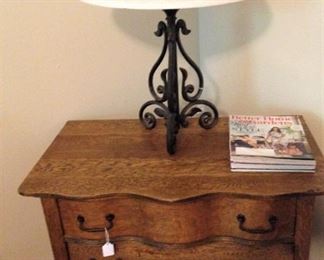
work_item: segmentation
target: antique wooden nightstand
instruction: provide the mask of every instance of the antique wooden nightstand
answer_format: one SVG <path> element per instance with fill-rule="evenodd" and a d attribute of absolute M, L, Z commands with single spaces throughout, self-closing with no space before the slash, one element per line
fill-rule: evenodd
<path fill-rule="evenodd" d="M 183 129 L 178 141 L 179 150 L 176 155 L 170 156 L 165 151 L 165 130 L 162 120 L 155 130 L 149 131 L 143 128 L 137 120 L 77 121 L 68 122 L 19 188 L 19 193 L 25 196 L 41 197 L 55 259 L 60 260 L 70 259 L 85 260 L 102 259 L 101 247 L 104 243 L 104 227 L 108 227 L 111 238 L 115 245 L 116 256 L 108 259 L 130 260 L 135 259 L 219 259 L 223 260 L 258 259 L 308 259 L 313 206 L 315 195 L 324 195 L 324 161 L 319 149 L 306 127 L 312 148 L 315 153 L 318 165 L 316 174 L 275 173 L 231 173 L 229 167 L 228 134 L 228 118 L 222 118 L 214 129 L 206 130 L 196 127 L 197 122 L 191 122 L 191 128 Z"/>

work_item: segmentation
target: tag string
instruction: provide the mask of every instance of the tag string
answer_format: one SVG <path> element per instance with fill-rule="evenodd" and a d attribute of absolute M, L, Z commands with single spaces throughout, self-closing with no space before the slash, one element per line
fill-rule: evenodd
<path fill-rule="evenodd" d="M 109 233 L 106 227 L 105 228 L 105 234 L 106 242 L 109 243 L 110 242 Z"/>

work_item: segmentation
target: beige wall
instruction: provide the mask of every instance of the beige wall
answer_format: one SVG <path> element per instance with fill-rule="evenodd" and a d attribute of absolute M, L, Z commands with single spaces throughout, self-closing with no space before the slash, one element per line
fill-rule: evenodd
<path fill-rule="evenodd" d="M 315 214 L 315 219 L 313 229 L 313 239 L 312 243 L 311 256 L 315 259 L 324 259 L 324 250 L 323 246 L 324 242 L 324 220 L 323 216 L 324 210 L 324 198 L 322 198 L 317 200 Z M 321 50 L 322 48 L 321 57 L 321 72 L 322 76 L 321 83 L 321 92 L 322 101 L 321 99 L 322 109 L 322 114 L 321 119 L 322 125 L 321 130 L 315 131 L 320 135 L 321 133 L 321 149 L 324 153 L 324 75 L 323 71 L 324 65 L 324 4 L 322 1 L 321 10 L 321 32 L 322 30 L 321 39 Z"/>
<path fill-rule="evenodd" d="M 163 16 L 161 11 L 120 11 L 91 6 L 75 1 L 9 1 L 0 1 L 0 51 L 1 95 L 0 99 L 1 133 L 1 147 L 5 152 L 1 159 L 0 198 L 1 222 L 0 258 L 6 260 L 41 260 L 52 259 L 48 237 L 39 201 L 35 199 L 17 196 L 17 187 L 67 120 L 73 119 L 120 118 L 136 118 L 140 106 L 150 98 L 147 83 L 148 72 L 159 55 L 162 40 L 153 35 L 158 21 Z M 193 33 L 185 42 L 193 57 L 198 57 L 197 34 Z M 196 11 L 186 11 L 182 14 L 194 32 L 197 32 Z"/>
<path fill-rule="evenodd" d="M 217 104 L 222 114 L 303 114 L 316 138 L 324 151 L 324 124 L 323 39 L 323 9 L 324 1 L 318 0 L 251 0 L 231 5 L 200 10 L 199 17 L 200 45 L 200 59 L 202 68 L 205 72 L 208 94 Z M 311 255 L 311 260 L 319 260 L 324 259 L 324 198 L 317 200 Z"/>
<path fill-rule="evenodd" d="M 1 101 L 4 96 L 3 93 L 3 74 L 2 63 L 0 62 L 0 222 L 3 223 L 4 219 L 4 166 L 4 144 L 3 140 L 4 132 L 4 126 L 3 122 L 4 114 L 4 109 L 3 102 Z M 0 259 L 4 259 L 4 232 L 3 228 L 1 229 L 0 230 Z M 1 40 L 2 38 L 0 36 L 0 59 L 1 61 Z"/>

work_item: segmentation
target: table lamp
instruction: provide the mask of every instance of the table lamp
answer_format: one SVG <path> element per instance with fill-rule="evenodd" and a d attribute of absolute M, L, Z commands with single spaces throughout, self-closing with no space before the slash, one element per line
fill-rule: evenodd
<path fill-rule="evenodd" d="M 139 112 L 139 118 L 146 129 L 153 129 L 156 124 L 156 117 L 165 118 L 167 131 L 166 136 L 167 150 L 170 155 L 176 153 L 176 137 L 179 131 L 180 127 L 188 127 L 187 117 L 193 117 L 200 112 L 199 122 L 200 126 L 206 129 L 212 128 L 218 122 L 218 112 L 215 106 L 211 102 L 200 99 L 204 85 L 203 76 L 199 68 L 186 52 L 181 42 L 180 34 L 187 35 L 191 32 L 187 27 L 185 21 L 181 19 L 177 19 L 176 14 L 180 8 L 190 8 L 205 7 L 224 4 L 241 1 L 243 0 L 81 0 L 87 3 L 106 7 L 132 9 L 160 9 L 164 11 L 166 15 L 166 22 L 160 21 L 155 35 L 159 37 L 164 36 L 164 42 L 162 51 L 156 62 L 150 71 L 148 83 L 149 89 L 153 99 L 143 104 Z M 198 86 L 186 83 L 188 76 L 187 71 L 183 68 L 179 68 L 177 62 L 177 54 L 178 50 L 197 74 L 198 78 Z M 154 76 L 166 55 L 168 51 L 168 67 L 161 72 L 162 85 L 154 86 Z M 181 94 L 182 98 L 188 103 L 180 110 L 179 101 L 179 92 L 178 71 L 182 73 Z M 148 111 L 149 106 L 151 108 L 155 107 L 152 113 Z"/>

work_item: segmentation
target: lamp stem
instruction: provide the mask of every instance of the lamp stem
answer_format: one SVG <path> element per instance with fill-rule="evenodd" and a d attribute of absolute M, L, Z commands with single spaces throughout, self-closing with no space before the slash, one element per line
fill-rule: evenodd
<path fill-rule="evenodd" d="M 166 23 L 162 21 L 158 23 L 158 29 L 154 34 L 159 37 L 164 36 L 164 43 L 161 54 L 151 70 L 149 77 L 149 89 L 154 99 L 145 103 L 141 108 L 139 112 L 140 120 L 147 129 L 153 129 L 156 124 L 156 116 L 165 118 L 167 130 L 167 150 L 170 155 L 176 153 L 176 137 L 180 128 L 188 126 L 187 118 L 195 115 L 201 113 L 199 120 L 200 126 L 206 129 L 212 128 L 216 123 L 218 119 L 218 112 L 215 106 L 208 101 L 199 99 L 203 89 L 203 77 L 199 68 L 186 52 L 181 44 L 180 33 L 187 35 L 191 32 L 187 28 L 183 19 L 177 19 L 176 14 L 179 10 L 173 9 L 163 11 L 166 13 Z M 191 84 L 185 84 L 189 74 L 184 68 L 178 68 L 177 61 L 177 52 L 178 50 L 197 74 L 199 82 L 198 89 Z M 161 78 L 164 84 L 155 87 L 153 82 L 154 75 L 158 68 L 161 64 L 168 51 L 168 68 L 161 71 Z M 182 80 L 181 93 L 184 100 L 189 103 L 180 111 L 179 100 L 178 69 L 180 69 L 182 76 Z M 152 112 L 145 112 L 146 108 L 152 106 L 156 107 Z M 210 111 L 203 111 L 200 107 L 203 106 Z M 163 103 L 167 102 L 167 106 Z"/>
<path fill-rule="evenodd" d="M 179 108 L 178 85 L 178 71 L 177 58 L 176 27 L 176 14 L 178 10 L 163 10 L 167 15 L 166 21 L 167 19 L 168 41 L 168 52 L 169 56 L 168 63 L 168 67 L 167 78 L 168 76 L 167 85 L 167 92 L 168 106 L 170 113 L 176 113 L 176 115 L 179 115 Z"/>

